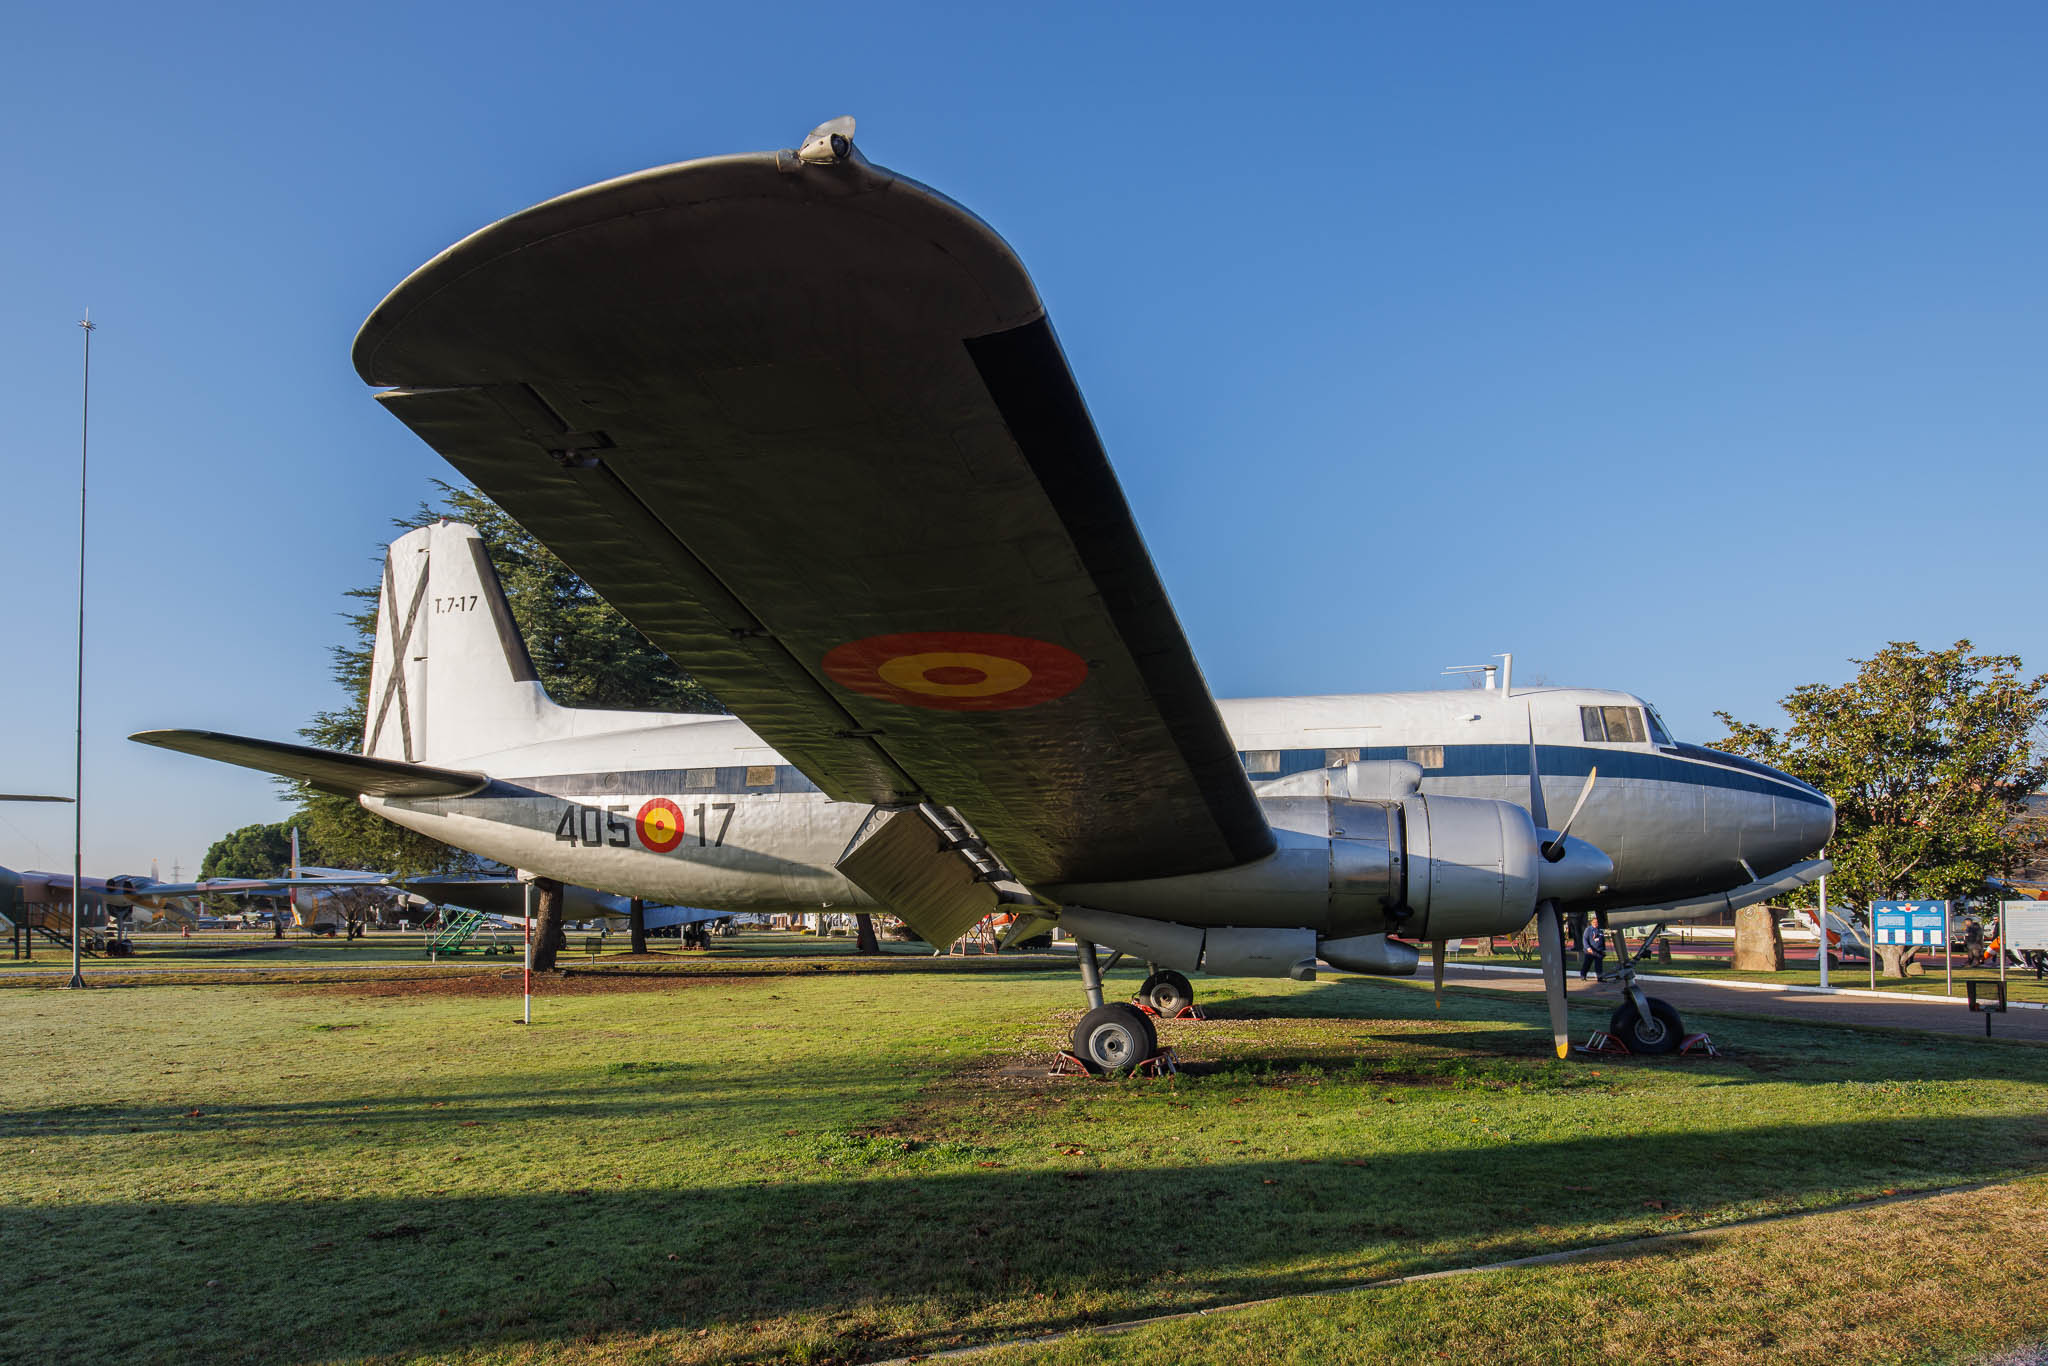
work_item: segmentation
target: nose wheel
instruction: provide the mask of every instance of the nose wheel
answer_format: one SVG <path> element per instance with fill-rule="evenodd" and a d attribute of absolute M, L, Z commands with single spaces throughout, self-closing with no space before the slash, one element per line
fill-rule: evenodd
<path fill-rule="evenodd" d="M 1677 1052 L 1685 1035 L 1680 1015 L 1670 1004 L 1658 998 L 1641 997 L 1647 1012 L 1639 1008 L 1636 999 L 1626 1000 L 1610 1017 L 1609 1032 L 1624 1043 L 1631 1053 L 1653 1055 Z"/>

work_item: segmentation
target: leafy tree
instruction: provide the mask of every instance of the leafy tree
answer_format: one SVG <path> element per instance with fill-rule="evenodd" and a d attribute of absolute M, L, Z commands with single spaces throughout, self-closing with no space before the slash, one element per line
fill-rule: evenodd
<path fill-rule="evenodd" d="M 203 858 L 198 875 L 201 880 L 216 878 L 273 878 L 286 876 L 291 866 L 291 821 L 271 824 L 252 824 L 233 831 L 213 843 Z M 317 844 L 302 833 L 300 844 L 302 862 L 312 864 L 324 863 Z"/>
<path fill-rule="evenodd" d="M 1960 899 L 1990 894 L 1989 879 L 2008 875 L 2040 849 L 2040 827 L 2027 819 L 2027 799 L 2048 781 L 2048 769 L 2033 744 L 2048 707 L 2048 675 L 2026 677 L 2016 655 L 1975 655 L 1966 639 L 1942 650 L 1924 650 L 1912 642 L 1893 642 L 1859 665 L 1857 675 L 1845 684 L 1803 684 L 1781 702 L 1791 721 L 1782 731 L 1716 713 L 1731 733 L 1714 747 L 1758 759 L 1811 783 L 1835 799 L 1839 826 L 1827 852 L 1832 860 L 1831 895 L 1863 906 L 1876 899 Z"/>
<path fill-rule="evenodd" d="M 442 497 L 393 522 L 400 533 L 446 519 L 468 523 L 477 529 L 502 581 L 513 618 L 523 633 L 537 673 L 552 697 L 563 705 L 674 712 L 720 711 L 716 701 L 534 537 L 478 490 L 437 482 Z M 469 866 L 470 856 L 369 813 L 353 799 L 286 782 L 301 803 L 299 818 L 333 863 L 410 875 Z M 299 732 L 310 744 L 357 752 L 363 735 L 382 573 L 379 555 L 377 577 L 346 594 L 356 606 L 343 614 L 350 638 L 333 649 L 334 676 L 346 701 L 340 708 L 320 712 Z"/>

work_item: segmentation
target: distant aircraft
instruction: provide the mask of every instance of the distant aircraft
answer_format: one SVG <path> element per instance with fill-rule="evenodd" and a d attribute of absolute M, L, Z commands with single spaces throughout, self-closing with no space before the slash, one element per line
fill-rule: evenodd
<path fill-rule="evenodd" d="M 1018 938 L 1056 922 L 1075 935 L 1088 1011 L 1072 1036 L 1075 1054 L 1098 1070 L 1138 1063 L 1156 1050 L 1154 1026 L 1134 1005 L 1104 1002 L 1096 944 L 1153 965 L 1140 997 L 1169 1015 L 1193 998 L 1186 972 L 1309 978 L 1318 960 L 1360 972 L 1413 973 L 1420 943 L 1447 940 L 1538 927 L 1556 1050 L 1567 1052 L 1561 918 L 1582 909 L 1614 926 L 1657 924 L 1765 901 L 1818 877 L 1835 813 L 1827 795 L 1765 765 L 1676 741 L 1644 700 L 1626 692 L 1554 688 L 1214 701 L 1202 680 L 1027 273 L 995 232 L 942 194 L 868 163 L 839 119 L 791 150 L 689 161 L 581 189 L 482 229 L 414 272 L 369 316 L 353 357 L 380 400 L 734 710 L 731 718 L 564 709 L 544 695 L 475 531 L 447 523 L 407 533 L 386 558 L 363 754 L 184 730 L 133 738 L 355 793 L 369 810 L 458 847 L 567 882 L 741 912 L 888 909 L 940 946 L 1001 905 L 1019 912 Z M 1329 601 L 1333 631 L 1403 612 L 1403 580 L 1428 571 L 1431 540 L 1389 508 L 1335 509 L 1316 533 L 1355 541 L 1357 574 L 1301 589 Z M 1676 1049 L 1683 1025 L 1623 962 L 1613 1030 L 1641 1052 Z"/>

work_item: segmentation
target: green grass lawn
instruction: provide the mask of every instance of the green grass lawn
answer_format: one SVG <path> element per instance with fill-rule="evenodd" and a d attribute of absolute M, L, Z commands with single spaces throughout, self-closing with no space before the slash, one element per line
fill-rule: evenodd
<path fill-rule="evenodd" d="M 1964 1182 L 2013 1180 L 2048 1170 L 2048 1049 L 1717 1019 L 1718 1062 L 1558 1063 L 1527 1004 L 1463 993 L 1439 1015 L 1426 992 L 1367 981 L 1203 983 L 1213 1021 L 1164 1027 L 1190 1069 L 1163 1081 L 1047 1081 L 1038 1073 L 1080 1011 L 1071 972 L 899 972 L 549 981 L 530 1030 L 517 1026 L 518 977 L 350 985 L 10 991 L 0 995 L 0 1056 L 14 1061 L 0 1112 L 0 1232 L 10 1293 L 0 1298 L 0 1358 L 198 1361 L 858 1361 L 1331 1286 Z M 1418 1297 L 1408 1334 L 1453 1333 L 1467 1281 Z M 1570 1357 L 1573 1324 L 1544 1320 L 1539 1301 L 1519 1340 Z"/>

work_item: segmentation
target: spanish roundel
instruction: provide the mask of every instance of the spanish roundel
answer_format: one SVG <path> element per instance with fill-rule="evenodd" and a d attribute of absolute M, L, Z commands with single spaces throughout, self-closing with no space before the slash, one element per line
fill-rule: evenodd
<path fill-rule="evenodd" d="M 926 708 L 961 711 L 993 711 L 1033 706 L 1066 696 L 1082 682 L 1088 671 L 1086 662 L 1063 646 L 1023 637 L 993 633 L 923 632 L 877 636 L 840 645 L 825 655 L 821 664 L 827 676 L 849 689 L 882 700 Z"/>
<path fill-rule="evenodd" d="M 665 853 L 681 844 L 685 831 L 682 809 L 670 799 L 658 797 L 649 800 L 642 805 L 636 816 L 635 829 L 642 844 L 652 852 Z"/>

